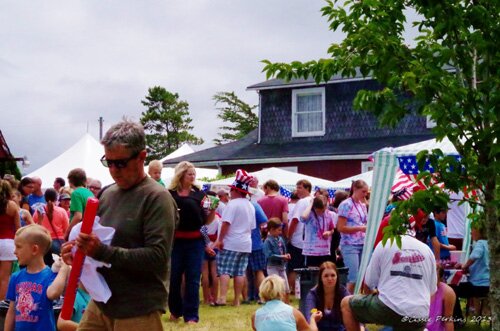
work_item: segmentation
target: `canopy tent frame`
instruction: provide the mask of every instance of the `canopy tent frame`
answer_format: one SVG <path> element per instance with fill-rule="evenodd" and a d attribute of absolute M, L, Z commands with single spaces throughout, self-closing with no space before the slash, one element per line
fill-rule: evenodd
<path fill-rule="evenodd" d="M 399 167 L 399 163 L 397 157 L 406 156 L 413 156 L 422 150 L 439 148 L 446 154 L 458 155 L 457 151 L 448 139 L 445 139 L 441 142 L 437 143 L 435 139 L 430 140 L 397 148 L 385 148 L 374 153 L 374 169 L 372 187 L 365 240 L 355 289 L 355 293 L 359 293 L 373 250 L 375 240 L 385 209 L 390 194 L 390 190 Z M 465 252 L 460 259 L 462 263 L 468 259 L 470 252 L 469 247 L 471 242 L 470 229 L 470 219 L 466 216 L 465 225 L 465 231 L 463 245 Z M 468 215 L 473 211 L 469 203 L 465 203 L 465 215 Z"/>

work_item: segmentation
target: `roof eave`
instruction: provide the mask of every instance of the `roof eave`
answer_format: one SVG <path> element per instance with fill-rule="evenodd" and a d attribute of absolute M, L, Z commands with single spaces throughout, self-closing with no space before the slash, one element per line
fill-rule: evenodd
<path fill-rule="evenodd" d="M 203 161 L 204 160 L 196 161 L 189 161 L 196 166 L 201 167 L 217 166 L 247 164 L 256 164 L 279 163 L 297 162 L 320 161 L 343 160 L 367 160 L 371 154 L 355 154 L 351 155 L 332 155 L 310 156 L 285 157 L 275 158 L 264 158 L 242 159 L 217 160 Z M 164 163 L 165 165 L 169 165 L 169 163 Z"/>
<path fill-rule="evenodd" d="M 257 91 L 264 90 L 281 89 L 286 88 L 296 88 L 316 86 L 320 86 L 328 84 L 334 84 L 341 83 L 358 81 L 369 80 L 374 79 L 370 76 L 368 77 L 360 77 L 346 78 L 330 80 L 326 82 L 321 82 L 318 84 L 314 81 L 309 82 L 293 83 L 284 83 L 279 85 L 275 85 L 265 86 L 267 85 L 257 86 L 264 83 L 261 83 L 249 86 L 245 89 L 248 91 L 255 90 Z"/>

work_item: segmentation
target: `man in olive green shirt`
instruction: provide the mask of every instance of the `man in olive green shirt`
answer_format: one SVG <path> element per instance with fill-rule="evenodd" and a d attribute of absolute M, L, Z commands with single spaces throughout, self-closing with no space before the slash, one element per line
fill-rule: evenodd
<path fill-rule="evenodd" d="M 101 225 L 112 227 L 116 230 L 110 246 L 102 244 L 95 234 L 88 235 L 80 233 L 75 242 L 68 242 L 63 248 L 63 257 L 66 262 L 71 263 L 71 248 L 75 245 L 87 255 L 99 261 L 109 263 L 111 267 L 98 270 L 104 277 L 112 293 L 111 297 L 106 303 L 91 301 L 88 306 L 80 322 L 79 330 L 139 330 L 158 331 L 162 330 L 161 315 L 166 311 L 169 283 L 169 264 L 175 224 L 178 217 L 176 205 L 170 193 L 145 174 L 144 163 L 146 156 L 144 130 L 140 124 L 127 121 L 123 121 L 111 127 L 102 140 L 106 152 L 101 161 L 107 167 L 116 183 L 104 189 L 100 197 L 98 213 Z"/>

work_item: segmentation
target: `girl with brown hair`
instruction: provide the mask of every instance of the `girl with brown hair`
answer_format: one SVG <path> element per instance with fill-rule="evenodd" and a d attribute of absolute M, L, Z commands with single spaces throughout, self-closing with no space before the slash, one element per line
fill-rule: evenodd
<path fill-rule="evenodd" d="M 37 208 L 34 217 L 36 223 L 41 225 L 49 231 L 52 239 L 52 244 L 50 252 L 56 254 L 60 254 L 61 247 L 64 242 L 64 235 L 68 228 L 69 224 L 69 220 L 67 212 L 63 208 L 56 206 L 57 196 L 56 190 L 50 188 L 45 191 L 44 196 L 47 203 L 45 206 Z M 47 261 L 50 262 L 51 258 Z"/>
<path fill-rule="evenodd" d="M 305 314 L 306 319 L 309 319 L 312 311 L 316 309 L 323 313 L 323 317 L 317 324 L 319 330 L 326 330 L 341 331 L 345 330 L 342 320 L 340 305 L 342 299 L 349 294 L 344 286 L 340 285 L 336 264 L 328 261 L 321 264 L 318 277 L 318 282 L 316 286 L 310 290 L 306 297 Z"/>

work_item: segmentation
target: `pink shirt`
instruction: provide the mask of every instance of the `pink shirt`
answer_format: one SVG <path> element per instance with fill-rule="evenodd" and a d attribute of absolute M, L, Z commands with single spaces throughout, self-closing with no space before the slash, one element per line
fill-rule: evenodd
<path fill-rule="evenodd" d="M 63 208 L 56 206 L 54 206 L 52 221 L 49 221 L 48 217 L 46 213 L 43 215 L 43 219 L 41 225 L 47 229 L 50 233 L 52 239 L 64 239 L 64 235 L 69 225 L 69 220 L 67 212 Z M 36 223 L 38 219 L 38 210 L 33 216 Z"/>
<path fill-rule="evenodd" d="M 282 215 L 284 212 L 288 212 L 288 203 L 287 199 L 282 196 L 266 196 L 257 201 L 262 208 L 268 219 L 274 217 L 278 218 L 282 221 Z"/>

